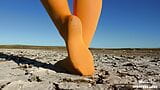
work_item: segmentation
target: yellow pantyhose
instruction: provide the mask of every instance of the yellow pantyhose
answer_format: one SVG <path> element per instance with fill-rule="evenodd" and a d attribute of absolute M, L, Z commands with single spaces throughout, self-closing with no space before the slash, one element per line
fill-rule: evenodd
<path fill-rule="evenodd" d="M 102 7 L 102 0 L 74 0 L 74 15 L 75 15 L 80 18 L 83 27 L 82 28 L 83 35 L 83 39 L 86 45 L 89 47 L 89 46 L 91 42 L 93 37 L 96 30 L 97 25 L 100 15 Z"/>
<path fill-rule="evenodd" d="M 66 44 L 67 49 L 68 53 L 68 57 L 64 60 L 60 61 L 59 64 L 64 68 L 71 73 L 75 74 L 84 75 L 93 75 L 94 71 L 94 64 L 92 55 L 88 48 L 92 39 L 97 26 L 97 25 L 101 10 L 102 2 L 101 0 L 75 0 L 74 5 L 74 15 L 72 15 L 69 9 L 68 2 L 68 0 L 41 0 L 42 4 L 43 4 L 52 20 L 56 26 L 60 34 L 63 38 Z"/>
<path fill-rule="evenodd" d="M 68 49 L 69 57 L 71 61 L 70 61 L 72 64 L 74 68 L 75 66 L 76 71 L 80 73 L 82 75 L 92 75 L 94 71 L 94 67 L 93 58 L 91 53 L 88 49 L 88 48 L 85 44 L 82 37 L 82 26 L 81 22 L 79 18 L 75 16 L 71 16 L 69 17 L 68 28 L 68 38 L 67 45 Z"/>

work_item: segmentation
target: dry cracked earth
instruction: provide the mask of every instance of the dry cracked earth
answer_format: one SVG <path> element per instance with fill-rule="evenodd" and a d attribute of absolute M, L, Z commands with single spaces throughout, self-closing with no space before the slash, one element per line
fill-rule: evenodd
<path fill-rule="evenodd" d="M 0 49 L 0 90 L 143 90 L 142 87 L 138 89 L 135 87 L 137 84 L 154 85 L 153 90 L 159 90 L 158 87 L 160 87 L 160 50 L 108 50 L 102 49 L 96 50 L 92 50 L 95 62 L 96 71 L 94 75 L 89 77 L 86 77 L 75 75 L 70 74 L 63 69 L 55 65 L 58 61 L 65 59 L 67 56 L 67 52 L 64 50 L 44 50 L 24 49 Z M 146 90 L 151 90 L 153 89 L 143 89 Z"/>

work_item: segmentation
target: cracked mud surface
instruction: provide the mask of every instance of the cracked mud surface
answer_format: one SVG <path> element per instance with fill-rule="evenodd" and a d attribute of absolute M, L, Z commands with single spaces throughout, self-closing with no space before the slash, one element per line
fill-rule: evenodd
<path fill-rule="evenodd" d="M 160 85 L 160 50 L 92 50 L 93 55 L 95 60 L 95 63 L 96 71 L 94 75 L 89 77 L 84 77 L 76 75 L 68 74 L 65 70 L 58 67 L 54 66 L 55 63 L 66 58 L 67 54 L 65 50 L 41 50 L 21 49 L 0 49 L 0 90 L 69 90 L 67 89 L 74 90 L 113 90 L 117 88 L 117 85 L 122 84 L 130 84 L 128 85 L 136 84 L 140 81 L 151 83 L 155 83 L 156 85 Z M 124 89 L 119 89 L 122 90 Z"/>

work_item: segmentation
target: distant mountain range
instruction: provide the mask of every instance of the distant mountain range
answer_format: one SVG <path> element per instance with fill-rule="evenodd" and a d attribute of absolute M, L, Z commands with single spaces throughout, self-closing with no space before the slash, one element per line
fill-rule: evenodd
<path fill-rule="evenodd" d="M 67 49 L 63 46 L 42 46 L 28 45 L 0 45 L 0 49 L 45 49 L 46 51 L 46 49 L 50 50 L 55 49 L 63 49 L 61 50 L 65 49 L 63 50 Z M 154 49 L 160 50 L 160 48 L 91 48 L 89 49 L 100 50 L 143 50 L 141 49 L 148 50 L 156 50 Z"/>

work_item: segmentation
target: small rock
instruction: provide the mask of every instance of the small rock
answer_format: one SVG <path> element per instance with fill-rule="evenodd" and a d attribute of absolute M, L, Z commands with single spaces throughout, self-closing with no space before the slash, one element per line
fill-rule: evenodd
<path fill-rule="evenodd" d="M 127 64 L 123 64 L 123 66 L 136 66 L 132 63 L 125 63 Z"/>

